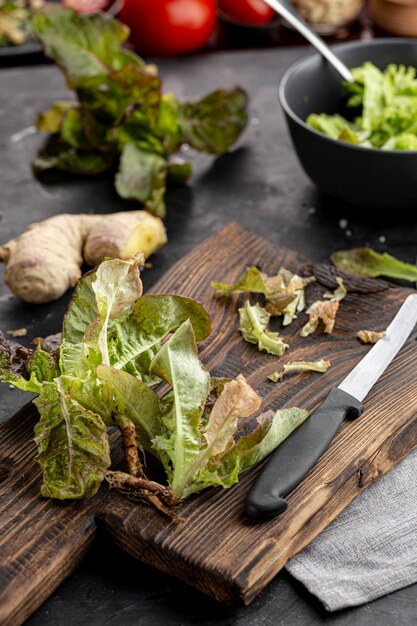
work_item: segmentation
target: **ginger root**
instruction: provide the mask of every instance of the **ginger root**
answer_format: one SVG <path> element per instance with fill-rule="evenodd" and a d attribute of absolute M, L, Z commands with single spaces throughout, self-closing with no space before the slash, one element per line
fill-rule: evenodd
<path fill-rule="evenodd" d="M 45 303 L 61 297 L 69 288 L 74 286 L 81 276 L 81 269 L 83 262 L 93 266 L 98 264 L 106 257 L 126 259 L 141 251 L 146 258 L 165 244 L 167 240 L 164 226 L 161 220 L 145 211 L 131 211 L 107 215 L 71 214 L 61 214 L 29 226 L 23 234 L 0 247 L 0 261 L 6 264 L 5 281 L 13 292 L 27 302 L 36 303 Z"/>

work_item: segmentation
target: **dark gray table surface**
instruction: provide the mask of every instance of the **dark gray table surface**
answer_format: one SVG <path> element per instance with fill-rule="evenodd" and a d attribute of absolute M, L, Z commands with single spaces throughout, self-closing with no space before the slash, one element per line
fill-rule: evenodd
<path fill-rule="evenodd" d="M 233 219 L 269 237 L 279 245 L 291 246 L 318 261 L 326 261 L 333 250 L 367 244 L 411 262 L 415 261 L 417 246 L 417 216 L 413 213 L 381 213 L 354 209 L 317 192 L 301 170 L 291 146 L 277 100 L 277 84 L 284 71 L 308 50 L 292 48 L 201 55 L 180 60 L 165 60 L 159 64 L 166 89 L 173 89 L 180 97 L 199 95 L 213 88 L 241 83 L 250 93 L 250 123 L 234 152 L 216 160 L 187 151 L 184 155 L 194 163 L 194 175 L 190 186 L 169 191 L 167 224 L 169 243 L 154 259 L 154 267 L 144 274 L 145 287 L 152 285 L 171 265 L 200 242 Z M 411 625 L 417 622 L 417 584 L 360 608 L 329 614 L 295 581 L 285 574 L 280 575 L 248 608 L 223 607 L 181 583 L 133 560 L 113 547 L 106 536 L 100 532 L 96 544 L 77 570 L 27 622 L 30 626 L 105 624 L 176 625 L 241 625 L 261 626 L 285 624 L 291 626 L 330 623 L 340 626 L 389 625 Z M 42 184 L 33 177 L 30 162 L 44 139 L 33 131 L 35 113 L 48 107 L 52 100 L 68 97 L 64 82 L 58 70 L 50 66 L 0 69 L 0 243 L 20 234 L 27 224 L 61 212 L 111 212 L 131 206 L 119 199 L 108 176 L 92 179 L 58 178 L 52 183 Z M 0 280 L 0 329 L 28 328 L 27 343 L 33 337 L 58 331 L 69 295 L 57 302 L 37 307 L 25 305 L 10 293 Z M 0 420 L 5 420 L 28 400 L 28 395 L 3 385 L 1 389 Z"/>

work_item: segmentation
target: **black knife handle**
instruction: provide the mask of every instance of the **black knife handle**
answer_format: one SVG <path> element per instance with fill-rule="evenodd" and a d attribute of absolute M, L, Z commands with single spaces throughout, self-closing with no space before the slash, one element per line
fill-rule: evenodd
<path fill-rule="evenodd" d="M 307 474 L 328 447 L 338 431 L 345 418 L 354 419 L 363 413 L 363 404 L 349 394 L 337 388 L 333 388 L 325 400 L 311 416 L 286 439 L 272 454 L 266 465 L 251 487 L 246 500 L 246 513 L 252 517 L 270 518 L 285 511 L 287 507 L 287 503 L 283 498 L 295 488 Z"/>

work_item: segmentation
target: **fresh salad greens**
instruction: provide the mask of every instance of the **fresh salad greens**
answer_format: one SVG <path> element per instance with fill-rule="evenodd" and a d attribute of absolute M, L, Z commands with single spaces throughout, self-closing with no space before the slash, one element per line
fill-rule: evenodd
<path fill-rule="evenodd" d="M 196 101 L 179 101 L 173 93 L 162 94 L 160 78 L 154 65 L 148 65 L 133 52 L 123 47 L 129 35 L 129 29 L 118 21 L 103 14 L 79 15 L 70 9 L 50 5 L 33 16 L 33 28 L 47 55 L 56 62 L 64 74 L 69 88 L 75 90 L 76 102 L 57 102 L 47 111 L 39 115 L 37 123 L 38 129 L 51 134 L 48 142 L 34 162 L 35 171 L 42 172 L 52 168 L 75 174 L 95 175 L 117 166 L 115 186 L 120 197 L 141 202 L 145 208 L 156 215 L 163 217 L 166 211 L 164 199 L 167 182 L 185 183 L 191 174 L 191 166 L 187 163 L 173 161 L 171 157 L 184 143 L 197 150 L 216 155 L 224 154 L 238 139 L 247 122 L 247 95 L 241 88 L 219 89 Z"/>
<path fill-rule="evenodd" d="M 381 276 L 405 280 L 412 282 L 417 282 L 417 266 L 403 262 L 386 253 L 381 254 L 369 248 L 355 248 L 350 250 L 339 251 L 331 255 L 331 261 L 340 270 L 350 273 L 370 277 L 376 277 Z"/>
<path fill-rule="evenodd" d="M 212 378 L 199 359 L 197 343 L 210 335 L 210 319 L 203 307 L 192 299 L 174 295 L 143 295 L 139 272 L 144 257 L 138 255 L 130 260 L 107 260 L 79 281 L 63 323 L 61 342 L 37 340 L 35 350 L 26 349 L 0 336 L 0 380 L 39 395 L 34 401 L 41 416 L 34 433 L 38 449 L 37 460 L 43 471 L 42 495 L 60 499 L 81 498 L 94 495 L 105 478 L 113 486 L 146 499 L 167 513 L 170 505 L 210 486 L 229 487 L 237 482 L 239 474 L 265 457 L 307 417 L 307 412 L 297 408 L 265 413 L 254 420 L 252 431 L 248 418 L 260 408 L 261 400 L 241 374 L 234 380 Z M 107 428 L 117 426 L 121 432 L 128 471 L 112 471 Z M 139 449 L 159 459 L 165 469 L 169 488 L 146 478 L 140 458 Z M 151 387 L 162 382 L 160 395 Z M 243 419 L 245 434 L 240 437 Z"/>
<path fill-rule="evenodd" d="M 417 77 L 415 68 L 391 64 L 383 72 L 368 61 L 361 66 L 352 70 L 354 82 L 345 84 L 347 96 L 347 106 L 353 109 L 352 121 L 339 115 L 313 114 L 306 119 L 310 126 L 334 139 L 342 140 L 359 146 L 379 148 L 385 150 L 417 150 Z"/>

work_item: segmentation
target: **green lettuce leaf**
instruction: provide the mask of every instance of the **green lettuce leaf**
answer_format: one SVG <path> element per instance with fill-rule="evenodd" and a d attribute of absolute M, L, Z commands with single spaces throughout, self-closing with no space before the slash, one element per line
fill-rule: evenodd
<path fill-rule="evenodd" d="M 267 331 L 267 327 L 271 316 L 266 310 L 258 304 L 252 306 L 247 302 L 244 307 L 239 309 L 240 325 L 239 327 L 244 339 L 248 342 L 257 345 L 260 351 L 264 351 L 277 356 L 283 355 L 288 346 L 278 332 Z"/>
<path fill-rule="evenodd" d="M 160 217 L 164 217 L 166 213 L 166 209 L 164 199 L 166 184 L 167 164 L 166 160 L 157 154 L 145 151 L 141 149 L 133 143 L 127 143 L 124 147 L 121 157 L 119 170 L 116 176 L 115 183 L 116 189 L 119 195 L 123 198 L 140 201 L 148 211 Z"/>
<path fill-rule="evenodd" d="M 32 21 L 32 26 L 34 33 L 42 43 L 46 54 L 56 62 L 65 72 L 69 87 L 78 87 L 83 81 L 108 74 L 109 70 L 117 71 L 128 65 L 134 65 L 142 68 L 146 66 L 139 57 L 121 46 L 128 39 L 129 29 L 120 22 L 102 13 L 87 16 L 78 14 L 73 10 L 55 6 L 50 4 L 34 14 Z"/>
<path fill-rule="evenodd" d="M 331 261 L 340 270 L 350 273 L 370 277 L 386 276 L 385 277 L 401 279 L 413 282 L 417 282 L 417 266 L 403 262 L 386 253 L 380 254 L 369 248 L 357 248 L 349 250 L 336 252 L 331 257 Z"/>
<path fill-rule="evenodd" d="M 159 417 L 160 411 L 160 404 L 157 394 L 144 383 L 124 371 L 105 365 L 99 365 L 95 373 L 100 381 L 107 383 L 107 389 L 111 389 L 112 394 L 108 399 L 111 412 L 125 416 L 135 425 L 141 446 L 147 451 L 152 452 L 152 440 L 161 434 L 161 425 Z"/>
<path fill-rule="evenodd" d="M 183 102 L 179 104 L 179 125 L 183 141 L 198 150 L 214 154 L 223 154 L 236 142 L 247 122 L 247 95 L 240 87 L 230 90 L 219 89 L 194 102 Z"/>
<path fill-rule="evenodd" d="M 40 420 L 35 429 L 35 438 L 38 448 L 37 460 L 43 471 L 42 495 L 59 499 L 81 498 L 94 495 L 97 491 L 110 464 L 110 453 L 105 424 L 97 414 L 84 408 L 70 396 L 63 381 L 59 379 L 50 383 L 44 383 L 40 390 L 40 395 L 34 401 L 40 413 Z"/>
<path fill-rule="evenodd" d="M 190 321 L 197 341 L 202 341 L 210 334 L 211 330 L 210 318 L 204 308 L 198 303 L 192 299 L 174 295 L 164 294 L 154 295 L 148 294 L 140 298 L 134 306 L 130 315 L 120 323 L 116 319 L 109 337 L 109 350 L 110 364 L 117 369 L 122 369 L 151 384 L 156 382 L 160 379 L 154 377 L 148 378 L 149 368 L 151 360 L 160 347 L 161 343 L 168 334 L 178 329 L 186 320 Z"/>
<path fill-rule="evenodd" d="M 86 275 L 80 280 L 75 290 L 74 295 L 64 320 L 60 353 L 60 368 L 63 374 L 72 375 L 82 377 L 94 372 L 98 364 L 110 364 L 108 337 L 109 326 L 118 318 L 123 317 L 125 313 L 129 314 L 133 305 L 142 293 L 142 285 L 139 275 L 139 269 L 144 259 L 139 255 L 127 261 L 114 259 L 101 263 L 97 270 Z"/>
<path fill-rule="evenodd" d="M 190 321 L 186 320 L 162 347 L 151 362 L 150 372 L 164 380 L 172 387 L 174 399 L 169 410 L 164 413 L 163 422 L 169 433 L 167 436 L 159 436 L 154 439 L 153 444 L 155 450 L 162 453 L 162 460 L 168 475 L 169 483 L 174 493 L 181 498 L 188 480 L 188 473 L 198 455 L 201 442 L 201 435 L 199 428 L 206 400 L 210 390 L 210 375 L 199 360 L 196 342 Z"/>

